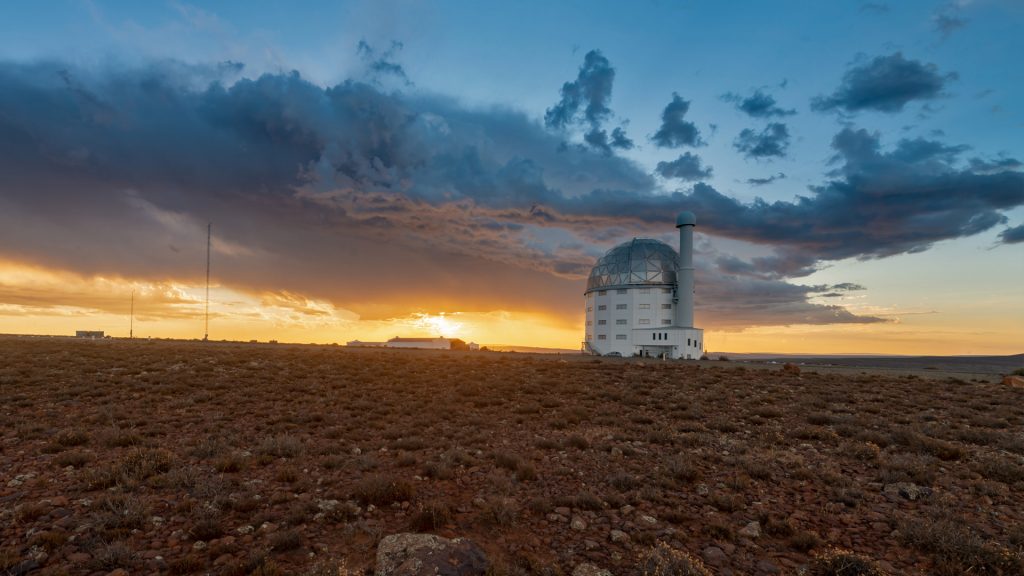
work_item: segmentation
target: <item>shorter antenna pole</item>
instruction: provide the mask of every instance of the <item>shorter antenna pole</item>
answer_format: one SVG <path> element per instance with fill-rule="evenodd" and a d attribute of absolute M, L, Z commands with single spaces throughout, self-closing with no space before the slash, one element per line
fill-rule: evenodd
<path fill-rule="evenodd" d="M 131 297 L 130 320 L 130 331 L 129 338 L 133 340 L 133 333 L 134 311 L 134 294 L 135 290 L 133 289 L 131 293 Z"/>

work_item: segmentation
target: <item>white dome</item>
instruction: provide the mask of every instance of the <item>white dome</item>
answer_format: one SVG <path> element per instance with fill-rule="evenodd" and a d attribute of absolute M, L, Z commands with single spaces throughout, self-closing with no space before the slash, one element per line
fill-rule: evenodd
<path fill-rule="evenodd" d="M 594 290 L 637 285 L 662 285 L 669 286 L 675 284 L 678 259 L 678 255 L 675 249 L 660 240 L 635 238 L 630 241 L 614 247 L 598 260 L 588 277 L 587 292 Z"/>

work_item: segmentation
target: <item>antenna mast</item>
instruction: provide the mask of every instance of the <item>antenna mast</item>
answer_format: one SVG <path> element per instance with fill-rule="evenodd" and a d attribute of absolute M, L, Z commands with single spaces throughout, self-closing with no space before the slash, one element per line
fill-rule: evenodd
<path fill-rule="evenodd" d="M 210 272 L 210 257 L 211 237 L 212 223 L 208 223 L 207 248 L 206 275 L 205 313 L 204 341 L 208 341 L 209 309 L 209 294 Z"/>
<path fill-rule="evenodd" d="M 133 340 L 133 332 L 134 310 L 134 294 L 135 290 L 133 289 L 131 293 L 130 319 L 130 331 L 129 338 Z"/>

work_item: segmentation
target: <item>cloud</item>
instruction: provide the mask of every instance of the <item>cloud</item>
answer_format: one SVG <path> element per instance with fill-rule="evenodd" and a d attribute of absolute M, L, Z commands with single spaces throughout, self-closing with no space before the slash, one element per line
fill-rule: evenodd
<path fill-rule="evenodd" d="M 965 27 L 970 21 L 954 14 L 946 13 L 938 13 L 933 18 L 935 29 L 941 36 L 943 40 L 947 39 L 951 34 Z"/>
<path fill-rule="evenodd" d="M 609 106 L 615 75 L 615 71 L 606 57 L 599 50 L 591 50 L 584 56 L 584 61 L 579 70 L 576 80 L 564 83 L 560 92 L 561 98 L 557 104 L 545 112 L 545 123 L 549 128 L 564 129 L 582 119 L 593 128 L 598 127 L 613 114 Z"/>
<path fill-rule="evenodd" d="M 583 276 L 603 250 L 622 240 L 664 229 L 671 239 L 673 214 L 684 208 L 699 212 L 702 232 L 776 247 L 773 255 L 746 260 L 755 268 L 748 274 L 730 273 L 709 264 L 701 278 L 707 326 L 734 325 L 749 313 L 747 324 L 850 321 L 852 315 L 808 301 L 817 293 L 785 281 L 813 270 L 820 260 L 878 256 L 925 249 L 933 242 L 985 230 L 1006 219 L 1000 211 L 1023 204 L 1020 174 L 1009 170 L 980 175 L 956 164 L 963 148 L 928 142 L 900 142 L 892 152 L 883 152 L 876 136 L 850 129 L 836 137 L 837 167 L 828 180 L 792 202 L 741 203 L 700 182 L 688 190 L 666 192 L 642 166 L 589 146 L 563 146 L 563 134 L 516 110 L 467 106 L 443 95 L 393 91 L 350 80 L 326 87 L 312 84 L 295 72 L 242 77 L 238 66 L 161 63 L 129 68 L 84 69 L 58 62 L 0 64 L 0 258 L 92 277 L 112 274 L 127 279 L 201 284 L 205 268 L 205 225 L 214 224 L 214 279 L 227 287 L 253 294 L 287 294 L 353 311 L 363 319 L 390 318 L 425 310 L 529 310 L 575 319 Z M 728 295 L 751 295 L 765 293 L 757 310 L 731 309 Z M 410 281 L 419 286 L 415 303 L 407 297 Z"/>
<path fill-rule="evenodd" d="M 702 166 L 700 157 L 689 152 L 686 152 L 678 157 L 677 159 L 669 162 L 664 161 L 657 163 L 656 172 L 665 178 L 674 178 L 686 181 L 693 181 L 702 180 L 708 178 L 712 175 L 712 168 Z"/>
<path fill-rule="evenodd" d="M 882 150 L 879 135 L 847 127 L 835 136 L 832 143 L 838 167 L 831 172 L 831 179 L 810 188 L 811 193 L 792 202 L 756 200 L 745 205 L 701 183 L 677 200 L 701 216 L 701 229 L 713 234 L 777 246 L 779 253 L 802 255 L 814 260 L 838 260 L 851 257 L 870 258 L 925 251 L 937 242 L 974 235 L 1006 222 L 1003 211 L 1024 205 L 1024 174 L 1009 169 L 982 175 L 960 165 L 958 159 L 965 148 L 921 139 L 899 141 L 891 151 Z M 782 259 L 779 273 L 792 275 L 798 267 Z"/>
<path fill-rule="evenodd" d="M 734 142 L 734 148 L 746 157 L 759 159 L 785 156 L 790 142 L 790 136 L 787 126 L 782 123 L 773 122 L 768 124 L 762 132 L 757 132 L 752 129 L 743 129 Z"/>
<path fill-rule="evenodd" d="M 1007 228 L 1000 232 L 999 237 L 1002 244 L 1015 244 L 1024 242 L 1024 224 L 1021 225 Z"/>
<path fill-rule="evenodd" d="M 363 39 L 357 44 L 357 53 L 363 60 L 367 67 L 369 79 L 375 83 L 379 83 L 386 77 L 390 76 L 399 80 L 407 86 L 412 85 L 403 67 L 395 61 L 396 54 L 404 48 L 404 43 L 394 41 L 386 51 L 379 53 Z"/>
<path fill-rule="evenodd" d="M 787 174 L 780 172 L 776 174 L 771 176 L 760 178 L 750 178 L 746 180 L 746 184 L 753 186 L 761 186 L 766 185 L 778 180 L 785 179 Z"/>
<path fill-rule="evenodd" d="M 685 116 L 689 110 L 690 102 L 680 97 L 677 93 L 673 93 L 672 101 L 664 108 L 661 116 L 662 124 L 651 140 L 658 146 L 665 148 L 676 148 L 684 146 L 699 146 L 703 144 L 699 130 L 694 123 L 685 120 Z"/>
<path fill-rule="evenodd" d="M 860 9 L 861 12 L 869 12 L 877 14 L 883 14 L 889 12 L 889 7 L 887 4 L 878 2 L 865 2 L 861 4 Z"/>
<path fill-rule="evenodd" d="M 851 113 L 866 110 L 871 110 L 889 113 L 899 112 L 910 102 L 917 100 L 931 100 L 941 96 L 946 83 L 958 77 L 956 73 L 940 74 L 936 65 L 905 59 L 901 53 L 897 52 L 888 56 L 879 56 L 864 64 L 850 68 L 844 75 L 841 85 L 832 95 L 816 97 L 811 102 L 812 109 L 819 111 L 839 110 Z"/>
<path fill-rule="evenodd" d="M 757 118 L 785 117 L 797 113 L 794 109 L 784 109 L 779 106 L 773 96 L 765 93 L 758 89 L 752 94 L 745 98 L 733 93 L 726 93 L 720 98 L 724 101 L 735 104 L 736 108 L 741 111 L 752 117 Z"/>
<path fill-rule="evenodd" d="M 1002 158 L 995 160 L 986 160 L 979 158 L 972 158 L 969 162 L 970 167 L 973 172 L 979 174 L 994 174 L 1006 171 L 1017 171 L 1024 167 L 1024 163 L 1014 158 Z"/>

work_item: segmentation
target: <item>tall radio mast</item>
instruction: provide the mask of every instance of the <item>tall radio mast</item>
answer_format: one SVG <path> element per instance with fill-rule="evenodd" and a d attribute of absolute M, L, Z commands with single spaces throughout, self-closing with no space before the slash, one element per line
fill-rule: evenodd
<path fill-rule="evenodd" d="M 209 295 L 210 273 L 210 259 L 211 237 L 212 223 L 208 223 L 207 248 L 206 271 L 206 282 L 205 305 L 205 313 L 204 336 L 203 340 L 207 342 L 209 334 L 208 330 L 209 322 Z"/>
<path fill-rule="evenodd" d="M 134 312 L 134 294 L 135 290 L 133 289 L 131 293 L 130 317 L 130 331 L 129 338 L 133 340 L 133 334 Z"/>

